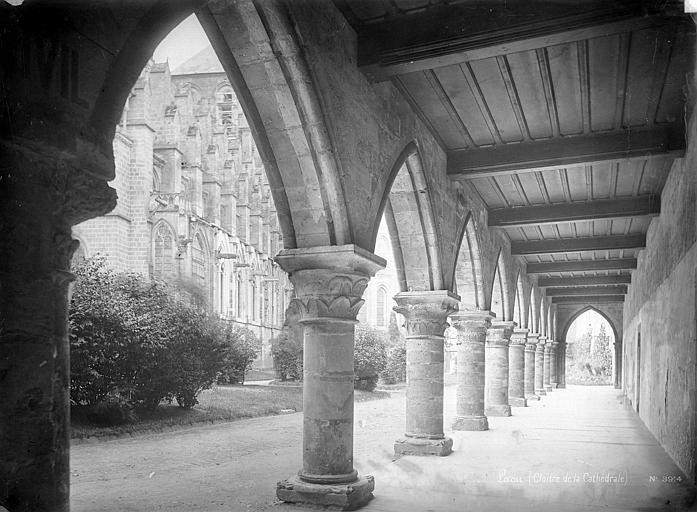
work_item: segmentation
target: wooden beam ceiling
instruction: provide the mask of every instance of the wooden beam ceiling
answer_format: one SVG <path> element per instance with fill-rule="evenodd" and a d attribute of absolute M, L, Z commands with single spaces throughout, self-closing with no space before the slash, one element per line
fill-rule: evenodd
<path fill-rule="evenodd" d="M 463 180 L 515 173 L 564 168 L 568 166 L 582 164 L 593 164 L 631 159 L 644 159 L 654 156 L 670 156 L 679 157 L 684 155 L 684 138 L 681 134 L 682 127 L 675 125 L 667 125 L 646 129 L 638 129 L 551 139 L 525 143 L 498 145 L 484 148 L 455 150 L 448 153 L 447 173 L 451 178 Z"/>
<path fill-rule="evenodd" d="M 520 242 L 514 242 L 510 245 L 512 254 L 517 255 L 547 254 L 554 253 L 588 251 L 644 248 L 646 243 L 646 237 L 643 233 L 639 235 L 611 236 L 555 239 L 551 239 Z"/>
<path fill-rule="evenodd" d="M 631 284 L 631 275 L 611 275 L 609 276 L 595 276 L 573 277 L 553 277 L 547 278 L 543 277 L 539 278 L 537 282 L 540 287 L 550 288 L 565 287 L 581 287 L 592 286 Z"/>
<path fill-rule="evenodd" d="M 537 263 L 528 263 L 525 271 L 529 274 L 568 272 L 576 272 L 637 269 L 637 260 L 634 258 L 623 258 L 619 259 L 595 260 L 566 261 Z"/>
<path fill-rule="evenodd" d="M 625 298 L 625 295 L 599 295 L 597 296 L 589 296 L 567 297 L 552 297 L 552 304 L 582 304 L 613 303 L 624 302 Z"/>
<path fill-rule="evenodd" d="M 505 3 L 497 5 L 493 9 L 476 2 L 434 6 L 414 14 L 391 17 L 376 23 L 354 24 L 359 36 L 359 67 L 371 81 L 384 81 L 393 76 L 506 54 L 632 31 L 665 24 L 668 18 L 660 15 L 646 15 L 640 2 L 623 1 L 556 4 L 547 2 Z"/>
<path fill-rule="evenodd" d="M 496 209 L 489 211 L 488 222 L 489 227 L 520 227 L 534 225 L 541 225 L 565 222 L 587 221 L 598 219 L 603 219 L 607 220 L 631 217 L 650 216 L 657 216 L 660 212 L 660 198 L 656 196 L 644 196 L 618 199 L 608 199 L 570 203 Z"/>
<path fill-rule="evenodd" d="M 558 288 L 551 288 L 546 290 L 546 294 L 550 297 L 573 296 L 595 296 L 618 295 L 626 294 L 627 290 L 626 285 L 617 285 L 615 286 L 574 287 Z"/>

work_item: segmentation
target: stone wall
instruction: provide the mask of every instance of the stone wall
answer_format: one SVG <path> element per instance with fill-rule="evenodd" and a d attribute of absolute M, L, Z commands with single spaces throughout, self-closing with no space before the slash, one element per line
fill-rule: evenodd
<path fill-rule="evenodd" d="M 697 406 L 695 391 L 695 366 L 697 359 L 696 301 L 697 285 L 695 270 L 697 266 L 697 186 L 694 169 L 697 164 L 697 127 L 693 115 L 688 132 L 688 147 L 684 158 L 675 160 L 662 193 L 660 217 L 653 219 L 647 234 L 647 248 L 638 256 L 638 269 L 634 272 L 624 308 L 624 390 L 628 399 L 648 428 L 689 477 L 696 478 L 696 428 L 694 412 Z"/>

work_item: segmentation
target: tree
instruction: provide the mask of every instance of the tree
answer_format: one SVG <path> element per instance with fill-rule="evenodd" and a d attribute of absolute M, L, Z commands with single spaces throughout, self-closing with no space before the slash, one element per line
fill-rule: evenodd
<path fill-rule="evenodd" d="M 355 388 L 373 391 L 376 387 L 379 376 L 385 369 L 386 363 L 385 336 L 383 332 L 361 325 L 355 327 L 354 346 L 354 362 Z"/>

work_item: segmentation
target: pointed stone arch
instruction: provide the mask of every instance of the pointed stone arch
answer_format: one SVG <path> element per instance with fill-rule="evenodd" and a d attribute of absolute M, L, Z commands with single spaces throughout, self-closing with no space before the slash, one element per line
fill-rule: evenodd
<path fill-rule="evenodd" d="M 484 286 L 482 276 L 482 265 L 477 226 L 475 225 L 474 216 L 469 212 L 457 239 L 457 256 L 453 273 L 453 281 L 450 287 L 452 291 L 460 295 L 461 299 L 460 310 L 479 310 L 486 307 Z"/>
<path fill-rule="evenodd" d="M 388 229 L 393 250 L 400 291 L 431 290 L 438 290 L 443 288 L 442 272 L 432 205 L 418 148 L 414 142 L 410 142 L 398 155 L 390 172 L 372 230 L 371 239 L 373 245 L 367 249 L 372 251 L 375 247 L 380 221 L 384 216 Z"/>
<path fill-rule="evenodd" d="M 152 274 L 160 278 L 172 277 L 176 276 L 175 260 L 177 249 L 177 243 L 176 232 L 170 223 L 164 219 L 160 219 L 156 223 L 151 232 L 151 248 Z"/>
<path fill-rule="evenodd" d="M 515 286 L 513 308 L 513 320 L 517 323 L 519 328 L 528 328 L 529 296 L 526 301 L 525 287 L 522 276 L 522 271 L 519 270 L 516 277 Z"/>
<path fill-rule="evenodd" d="M 587 312 L 592 311 L 598 314 L 607 321 L 612 329 L 615 342 L 616 343 L 622 342 L 619 336 L 619 332 L 612 318 L 602 310 L 592 305 L 585 305 L 587 306 L 580 307 L 579 310 L 572 314 L 566 321 L 561 332 L 560 340 L 565 341 L 570 327 L 578 317 Z"/>

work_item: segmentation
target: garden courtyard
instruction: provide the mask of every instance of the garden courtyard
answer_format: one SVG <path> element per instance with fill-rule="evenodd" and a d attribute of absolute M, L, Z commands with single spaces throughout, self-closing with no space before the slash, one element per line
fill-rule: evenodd
<path fill-rule="evenodd" d="M 446 458 L 404 457 L 394 461 L 393 441 L 403 433 L 405 397 L 402 391 L 392 391 L 389 398 L 355 403 L 354 461 L 359 473 L 375 475 L 375 498 L 362 510 L 373 511 L 549 511 L 692 510 L 695 490 L 622 398 L 619 391 L 607 386 L 573 386 L 555 391 L 527 408 L 514 408 L 512 418 L 489 418 L 490 431 L 447 433 L 454 412 L 455 386 L 445 386 L 445 432 L 454 438 L 454 452 Z M 301 465 L 302 413 L 261 417 L 104 441 L 82 441 L 71 448 L 72 512 L 181 511 L 230 511 L 305 510 L 301 507 L 280 503 L 275 496 L 276 482 L 294 475 Z"/>

